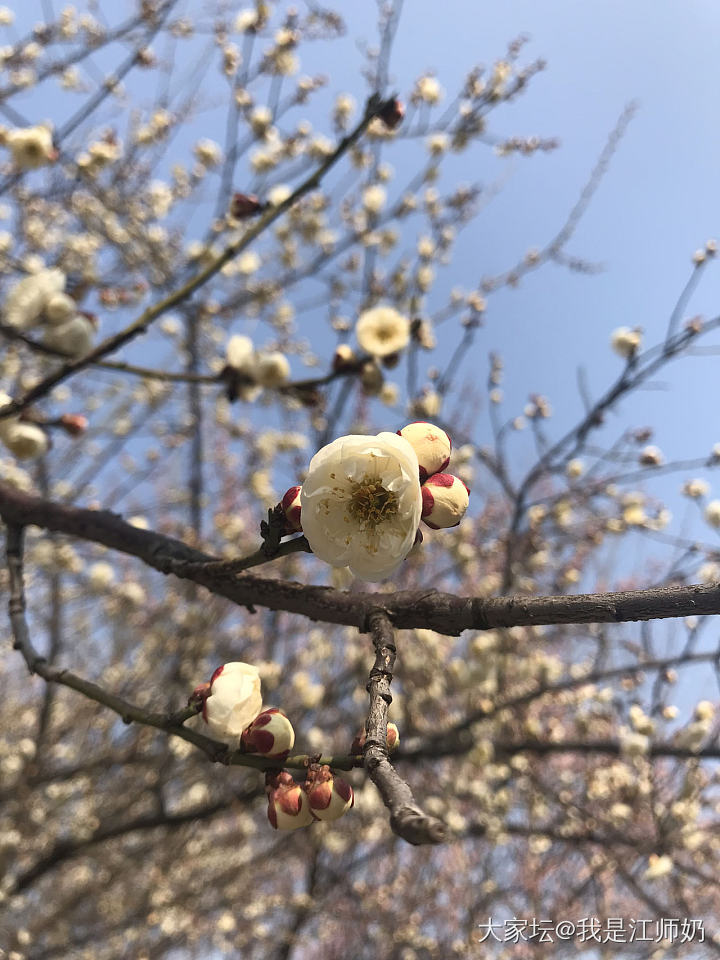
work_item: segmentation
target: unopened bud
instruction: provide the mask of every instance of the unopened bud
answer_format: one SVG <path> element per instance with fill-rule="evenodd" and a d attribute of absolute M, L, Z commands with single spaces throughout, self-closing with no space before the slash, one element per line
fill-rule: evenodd
<path fill-rule="evenodd" d="M 402 355 L 398 352 L 396 352 L 383 356 L 381 360 L 383 366 L 387 369 L 394 369 L 398 364 Z"/>
<path fill-rule="evenodd" d="M 313 816 L 320 820 L 331 821 L 339 818 L 354 805 L 354 794 L 351 786 L 345 781 L 333 774 L 329 766 L 324 765 L 309 768 L 305 789 Z"/>
<path fill-rule="evenodd" d="M 263 205 L 255 195 L 249 195 L 242 193 L 234 193 L 230 207 L 230 213 L 233 218 L 238 219 L 243 219 L 257 215 L 263 210 Z"/>
<path fill-rule="evenodd" d="M 382 107 L 378 115 L 385 125 L 390 129 L 395 129 L 403 120 L 405 113 L 405 108 L 402 102 L 397 98 L 390 98 Z"/>
<path fill-rule="evenodd" d="M 294 745 L 295 739 L 294 729 L 286 715 L 276 708 L 262 711 L 242 734 L 242 746 L 246 752 L 260 754 L 270 759 L 285 760 Z"/>
<path fill-rule="evenodd" d="M 388 751 L 393 751 L 398 747 L 400 740 L 399 731 L 397 725 L 392 722 L 388 722 L 386 742 Z M 359 734 L 355 737 L 351 746 L 350 753 L 353 757 L 362 753 L 366 740 L 366 732 L 364 727 Z"/>
<path fill-rule="evenodd" d="M 87 429 L 88 425 L 88 421 L 85 416 L 78 414 L 65 414 L 60 417 L 60 426 L 71 436 L 76 437 L 82 435 Z"/>
<path fill-rule="evenodd" d="M 422 421 L 409 424 L 398 431 L 398 435 L 409 442 L 416 454 L 418 459 L 420 475 L 420 481 L 424 482 L 428 477 L 441 472 L 448 466 L 451 452 L 451 439 L 445 432 L 434 424 Z"/>
<path fill-rule="evenodd" d="M 352 367 L 356 361 L 356 357 L 352 348 L 347 344 L 340 344 L 336 349 L 333 357 L 332 368 L 335 372 L 343 371 Z"/>
<path fill-rule="evenodd" d="M 469 503 L 469 490 L 462 481 L 450 474 L 438 473 L 428 478 L 422 488 L 422 518 L 427 525 L 433 529 L 442 529 L 457 526 L 465 513 Z"/>
<path fill-rule="evenodd" d="M 288 489 L 282 498 L 281 505 L 290 532 L 298 532 L 302 531 L 300 498 L 301 486 L 297 485 Z"/>
<path fill-rule="evenodd" d="M 367 395 L 374 396 L 378 394 L 382 388 L 384 382 L 384 378 L 381 369 L 375 361 L 369 361 L 362 367 L 361 376 L 361 382 L 363 390 Z"/>
<path fill-rule="evenodd" d="M 295 782 L 290 774 L 286 770 L 277 774 L 265 776 L 268 790 L 268 820 L 273 828 L 279 830 L 291 830 L 308 825 L 313 822 L 313 816 L 310 810 L 309 800 L 301 785 Z"/>

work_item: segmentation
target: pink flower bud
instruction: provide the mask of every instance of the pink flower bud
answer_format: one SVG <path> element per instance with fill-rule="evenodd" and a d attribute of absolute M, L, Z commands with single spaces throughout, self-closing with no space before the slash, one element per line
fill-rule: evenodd
<path fill-rule="evenodd" d="M 279 710 L 274 708 L 266 710 L 259 714 L 242 734 L 242 745 L 246 752 L 260 754 L 270 759 L 285 760 L 294 745 L 295 739 L 294 729 L 288 718 Z"/>
<path fill-rule="evenodd" d="M 451 449 L 451 439 L 446 433 L 434 424 L 422 421 L 412 423 L 397 431 L 399 435 L 409 442 L 418 457 L 421 483 L 434 474 L 441 473 L 449 464 Z"/>
<path fill-rule="evenodd" d="M 298 532 L 302 531 L 300 498 L 301 486 L 297 485 L 290 488 L 284 495 L 281 502 L 281 506 L 286 519 L 288 530 L 291 532 Z"/>
<path fill-rule="evenodd" d="M 388 722 L 387 727 L 387 735 L 386 742 L 388 750 L 391 752 L 396 749 L 400 741 L 399 731 L 397 725 L 392 722 Z M 353 757 L 362 753 L 366 740 L 366 732 L 364 727 L 359 734 L 355 737 L 351 746 L 350 753 Z"/>
<path fill-rule="evenodd" d="M 336 820 L 354 805 L 354 794 L 351 786 L 345 781 L 333 775 L 328 765 L 309 768 L 305 789 L 313 816 L 319 820 L 326 821 Z"/>
<path fill-rule="evenodd" d="M 425 523 L 433 529 L 442 529 L 457 526 L 464 515 L 469 503 L 469 490 L 462 481 L 450 474 L 438 473 L 428 478 L 422 489 L 422 517 Z"/>
<path fill-rule="evenodd" d="M 278 774 L 270 775 L 266 778 L 268 789 L 268 819 L 272 827 L 277 830 L 291 830 L 308 825 L 313 822 L 313 817 L 310 811 L 309 800 L 301 785 L 295 782 L 290 774 L 285 770 Z"/>
<path fill-rule="evenodd" d="M 255 195 L 249 195 L 242 193 L 234 193 L 230 207 L 230 215 L 236 219 L 242 219 L 254 216 L 262 211 L 263 205 Z"/>
<path fill-rule="evenodd" d="M 405 108 L 403 103 L 397 98 L 392 98 L 385 103 L 378 114 L 379 117 L 389 129 L 394 129 L 401 123 L 405 113 Z"/>
<path fill-rule="evenodd" d="M 88 422 L 85 416 L 78 414 L 65 414 L 60 417 L 60 425 L 70 436 L 77 437 L 81 435 L 87 430 Z"/>

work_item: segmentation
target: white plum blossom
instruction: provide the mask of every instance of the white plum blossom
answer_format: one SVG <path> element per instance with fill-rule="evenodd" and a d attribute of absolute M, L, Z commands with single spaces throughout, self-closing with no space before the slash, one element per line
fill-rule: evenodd
<path fill-rule="evenodd" d="M 20 169 L 35 169 L 53 162 L 58 156 L 53 144 L 51 129 L 45 126 L 38 125 L 32 127 L 15 129 L 7 133 L 5 142 L 10 152 L 15 166 Z"/>
<path fill-rule="evenodd" d="M 63 272 L 56 268 L 39 271 L 18 281 L 9 292 L 6 298 L 3 313 L 3 322 L 20 330 L 28 330 L 37 321 L 53 297 L 64 290 L 66 277 Z"/>
<path fill-rule="evenodd" d="M 262 353 L 257 354 L 254 376 L 258 383 L 267 388 L 276 388 L 287 382 L 290 377 L 290 365 L 284 353 L 276 352 Z"/>
<path fill-rule="evenodd" d="M 428 104 L 436 104 L 442 98 L 442 89 L 439 83 L 435 77 L 430 75 L 422 76 L 417 82 L 416 87 L 416 98 Z"/>
<path fill-rule="evenodd" d="M 243 662 L 229 662 L 217 669 L 211 679 L 208 695 L 204 702 L 202 716 L 210 736 L 215 739 L 234 747 L 238 745 L 243 732 L 258 715 L 262 709 L 261 681 L 258 669 L 254 666 Z"/>
<path fill-rule="evenodd" d="M 422 504 L 417 457 L 410 443 L 395 434 L 386 432 L 373 436 L 350 435 L 339 438 L 321 449 L 312 459 L 301 492 L 301 510 L 303 531 L 315 555 L 334 567 L 348 566 L 355 577 L 374 583 L 390 576 L 400 565 L 412 548 L 420 520 Z"/>
<path fill-rule="evenodd" d="M 198 161 L 206 166 L 215 166 L 221 162 L 222 158 L 222 151 L 219 145 L 215 141 L 206 138 L 198 141 L 194 147 L 194 152 Z"/>
<path fill-rule="evenodd" d="M 248 337 L 243 335 L 233 335 L 227 343 L 226 354 L 227 364 L 239 372 L 248 373 L 253 368 L 255 357 L 253 341 Z"/>
<path fill-rule="evenodd" d="M 69 320 L 55 326 L 48 326 L 43 341 L 47 346 L 56 349 L 69 356 L 75 357 L 82 356 L 90 351 L 93 345 L 96 323 L 94 317 L 81 313 L 77 313 Z"/>
<path fill-rule="evenodd" d="M 612 332 L 611 339 L 611 345 L 613 350 L 619 355 L 626 358 L 632 357 L 639 350 L 642 340 L 641 331 L 638 329 L 631 329 L 627 327 L 619 327 Z"/>
<path fill-rule="evenodd" d="M 18 421 L 12 423 L 1 432 L 0 438 L 9 451 L 19 460 L 34 459 L 41 456 L 47 451 L 49 444 L 47 435 L 43 429 L 35 424 L 27 422 Z"/>
<path fill-rule="evenodd" d="M 373 356 L 384 357 L 398 352 L 405 348 L 409 342 L 410 336 L 410 324 L 408 319 L 391 306 L 380 305 L 360 314 L 355 329 L 356 337 L 362 349 Z"/>
<path fill-rule="evenodd" d="M 705 511 L 705 518 L 709 525 L 716 527 L 720 527 L 720 500 L 712 500 L 707 505 Z"/>
<path fill-rule="evenodd" d="M 386 199 L 386 191 L 378 184 L 368 186 L 363 192 L 362 197 L 362 204 L 366 211 L 371 214 L 377 214 L 382 210 L 385 205 Z"/>
<path fill-rule="evenodd" d="M 61 324 L 67 321 L 77 313 L 77 304 L 75 300 L 67 294 L 63 292 L 54 293 L 48 300 L 44 312 L 45 320 L 50 324 Z"/>

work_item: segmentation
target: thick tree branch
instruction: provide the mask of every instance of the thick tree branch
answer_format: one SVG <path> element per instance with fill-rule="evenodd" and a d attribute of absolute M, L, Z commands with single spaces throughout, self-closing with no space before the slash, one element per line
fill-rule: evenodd
<path fill-rule="evenodd" d="M 0 482 L 0 515 L 9 525 L 22 526 L 32 524 L 99 544 L 138 558 L 154 569 L 190 580 L 239 605 L 251 608 L 255 605 L 300 614 L 315 620 L 367 629 L 370 613 L 382 608 L 396 628 L 427 628 L 446 635 L 456 635 L 467 629 L 484 630 L 521 625 L 613 623 L 720 614 L 720 585 L 694 585 L 653 588 L 642 590 L 569 596 L 480 598 L 460 597 L 432 590 L 402 591 L 387 595 L 366 592 L 350 593 L 332 589 L 226 571 L 248 563 L 249 557 L 239 561 L 220 561 L 171 537 L 133 527 L 115 514 L 65 505 L 21 492 Z M 280 555 L 304 549 L 301 537 L 281 544 Z"/>

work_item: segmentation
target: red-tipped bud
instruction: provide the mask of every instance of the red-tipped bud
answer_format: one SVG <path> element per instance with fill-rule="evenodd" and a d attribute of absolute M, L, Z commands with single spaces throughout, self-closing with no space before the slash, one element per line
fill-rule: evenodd
<path fill-rule="evenodd" d="M 469 503 L 469 490 L 462 481 L 450 474 L 438 473 L 428 478 L 422 488 L 422 517 L 425 523 L 433 529 L 442 529 L 457 526 L 464 515 Z"/>
<path fill-rule="evenodd" d="M 451 440 L 448 434 L 434 424 L 422 421 L 418 421 L 407 425 L 396 432 L 411 444 L 418 458 L 421 483 L 434 474 L 441 472 L 448 467 L 451 451 Z"/>
<path fill-rule="evenodd" d="M 310 811 L 309 800 L 301 785 L 295 782 L 290 774 L 286 770 L 278 774 L 266 777 L 268 789 L 268 819 L 272 827 L 277 830 L 291 830 L 308 825 L 313 822 L 313 817 Z"/>
<path fill-rule="evenodd" d="M 332 366 L 333 371 L 337 372 L 346 370 L 352 368 L 356 362 L 356 356 L 352 348 L 347 344 L 340 344 L 336 349 L 333 357 Z"/>
<path fill-rule="evenodd" d="M 395 129 L 403 120 L 405 113 L 405 105 L 397 98 L 392 98 L 385 103 L 378 114 L 379 117 L 389 129 Z"/>
<path fill-rule="evenodd" d="M 333 774 L 327 765 L 310 767 L 305 785 L 305 789 L 313 816 L 320 820 L 327 821 L 336 820 L 354 805 L 354 794 L 351 786 L 345 781 Z"/>
<path fill-rule="evenodd" d="M 242 734 L 242 746 L 246 752 L 259 754 L 271 759 L 285 760 L 294 745 L 295 739 L 294 729 L 287 716 L 278 709 L 274 708 L 266 710 L 259 714 Z"/>
<path fill-rule="evenodd" d="M 392 722 L 388 722 L 387 727 L 387 735 L 386 742 L 388 750 L 391 752 L 396 749 L 400 741 L 400 737 L 398 728 L 396 724 Z M 366 733 L 365 728 L 355 737 L 351 746 L 350 753 L 353 757 L 362 753 L 366 740 Z"/>
<path fill-rule="evenodd" d="M 78 414 L 65 414 L 60 417 L 60 425 L 71 437 L 77 437 L 86 432 L 88 425 L 88 421 L 85 416 Z"/>
<path fill-rule="evenodd" d="M 300 498 L 301 486 L 297 485 L 290 488 L 284 495 L 281 502 L 281 507 L 284 513 L 289 532 L 302 532 Z"/>
<path fill-rule="evenodd" d="M 230 215 L 236 219 L 243 219 L 257 215 L 263 210 L 263 205 L 255 195 L 249 195 L 242 193 L 235 193 L 232 198 L 230 209 Z"/>

